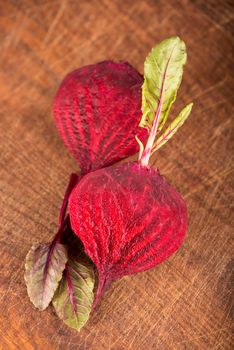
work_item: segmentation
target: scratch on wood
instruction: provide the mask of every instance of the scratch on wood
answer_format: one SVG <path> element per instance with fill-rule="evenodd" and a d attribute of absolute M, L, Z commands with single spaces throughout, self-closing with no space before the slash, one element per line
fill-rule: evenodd
<path fill-rule="evenodd" d="M 43 41 L 44 44 L 47 44 L 49 41 L 50 37 L 51 37 L 54 30 L 57 24 L 62 16 L 66 6 L 66 1 L 62 1 L 58 10 L 54 18 L 54 19 L 51 24 Z"/>
<path fill-rule="evenodd" d="M 228 166 L 224 168 L 221 166 L 209 175 L 202 181 L 190 191 L 183 195 L 184 198 L 188 198 L 189 197 L 193 194 L 197 192 L 205 185 L 210 185 L 223 181 L 224 176 L 226 176 L 231 173 L 232 173 L 234 168 L 232 167 L 229 168 Z"/>
<path fill-rule="evenodd" d="M 174 306 L 183 295 L 187 289 L 188 287 L 188 285 L 186 285 L 182 290 L 182 291 L 178 293 L 167 307 L 162 310 L 161 315 L 162 313 L 165 319 L 166 319 L 169 317 Z M 138 349 L 140 350 L 144 343 L 144 342 L 147 338 L 158 325 L 161 321 L 161 317 L 158 317 L 158 321 L 150 327 L 149 328 L 145 335 L 143 342 L 142 342 L 137 345 L 139 346 L 134 349 L 138 350 Z"/>
<path fill-rule="evenodd" d="M 221 87 L 226 83 L 227 77 L 228 76 L 224 76 L 222 80 L 221 80 L 217 83 L 214 84 L 210 86 L 194 97 L 193 98 L 194 101 L 200 98 L 216 89 Z"/>
<path fill-rule="evenodd" d="M 196 341 L 204 338 L 208 336 L 207 335 L 206 333 L 202 335 L 197 337 L 193 337 L 185 340 L 180 341 L 176 343 L 175 344 L 175 345 L 179 345 L 186 344 L 191 341 Z M 227 330 L 227 327 L 223 328 L 222 329 L 221 327 L 220 332 Z M 211 332 L 210 335 L 214 335 L 217 334 L 217 331 L 213 331 L 215 332 Z M 212 349 L 214 350 L 213 346 Z"/>

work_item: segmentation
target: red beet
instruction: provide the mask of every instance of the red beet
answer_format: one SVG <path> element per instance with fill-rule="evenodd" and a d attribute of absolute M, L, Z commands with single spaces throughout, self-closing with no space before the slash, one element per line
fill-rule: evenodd
<path fill-rule="evenodd" d="M 86 252 L 91 258 L 97 267 L 99 275 L 99 284 L 96 299 L 96 303 L 104 289 L 111 281 L 124 275 L 131 274 L 149 269 L 166 259 L 178 249 L 182 242 L 186 232 L 187 220 L 187 211 L 185 202 L 175 188 L 162 177 L 156 169 L 142 166 L 136 163 L 128 163 L 99 170 L 84 176 L 74 189 L 69 200 L 69 211 L 72 229 L 82 241 Z"/>
<path fill-rule="evenodd" d="M 65 78 L 57 92 L 54 100 L 53 109 L 56 124 L 62 138 L 68 148 L 79 164 L 83 174 L 114 163 L 119 160 L 134 154 L 138 151 L 138 146 L 135 140 L 135 135 L 138 135 L 141 140 L 145 141 L 147 133 L 146 130 L 138 127 L 139 121 L 142 115 L 141 108 L 141 88 L 143 81 L 143 77 L 128 62 L 116 63 L 109 61 L 105 61 L 100 63 L 80 68 L 72 72 Z"/>

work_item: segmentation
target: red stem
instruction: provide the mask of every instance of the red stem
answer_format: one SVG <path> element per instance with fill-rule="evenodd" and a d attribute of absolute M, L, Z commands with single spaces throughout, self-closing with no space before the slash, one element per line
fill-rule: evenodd
<path fill-rule="evenodd" d="M 113 280 L 114 279 L 110 276 L 106 274 L 100 274 L 98 278 L 98 285 L 93 304 L 93 308 L 95 308 L 97 305 L 101 297 L 105 291 L 106 290 L 108 289 L 111 284 L 111 283 Z"/>
<path fill-rule="evenodd" d="M 65 272 L 68 288 L 69 294 L 73 310 L 76 315 L 77 310 L 76 305 L 74 298 L 73 288 L 72 283 L 69 272 L 67 264 L 66 263 Z"/>
<path fill-rule="evenodd" d="M 69 215 L 66 215 L 67 208 L 68 204 L 68 200 L 70 195 L 72 191 L 79 179 L 79 177 L 77 174 L 73 173 L 72 173 L 70 177 L 69 182 L 66 189 L 62 204 L 60 211 L 59 220 L 58 231 L 55 236 L 51 244 L 51 248 L 50 255 L 51 255 L 55 245 L 60 242 L 62 235 L 67 226 L 69 222 Z"/>
<path fill-rule="evenodd" d="M 70 196 L 71 192 L 78 181 L 79 177 L 77 174 L 73 173 L 70 176 L 69 182 L 66 189 L 64 197 L 60 211 L 59 220 L 59 228 L 60 228 L 64 220 L 67 208 L 69 196 Z"/>

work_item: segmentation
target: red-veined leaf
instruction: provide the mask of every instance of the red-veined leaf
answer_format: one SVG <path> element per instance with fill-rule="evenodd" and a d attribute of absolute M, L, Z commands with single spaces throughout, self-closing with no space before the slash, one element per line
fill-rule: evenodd
<path fill-rule="evenodd" d="M 66 77 L 59 88 L 54 100 L 53 111 L 56 125 L 64 142 L 72 154 L 79 163 L 82 173 L 86 173 L 108 165 L 134 154 L 138 152 L 138 146 L 135 140 L 135 135 L 138 134 L 139 138 L 144 142 L 146 138 L 147 131 L 138 127 L 142 115 L 141 108 L 141 86 L 143 82 L 143 77 L 129 64 L 125 62 L 117 63 L 110 61 L 106 61 L 93 65 L 83 67 L 72 72 Z"/>
<path fill-rule="evenodd" d="M 41 310 L 43 310 L 48 306 L 51 301 L 61 279 L 67 260 L 67 254 L 65 246 L 62 245 L 56 242 L 56 244 L 44 244 L 33 246 L 28 253 L 26 258 L 25 271 L 25 279 L 27 287 L 28 294 L 31 301 L 34 305 Z"/>
<path fill-rule="evenodd" d="M 63 277 L 55 294 L 53 300 L 53 305 L 59 317 L 69 326 L 79 331 L 83 327 L 87 321 L 92 308 L 93 301 L 94 275 L 91 265 L 86 265 L 82 262 L 77 261 L 69 259 Z"/>

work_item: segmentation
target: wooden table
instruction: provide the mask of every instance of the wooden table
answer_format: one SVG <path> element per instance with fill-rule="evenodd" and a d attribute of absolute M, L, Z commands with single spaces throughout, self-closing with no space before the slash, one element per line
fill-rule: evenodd
<path fill-rule="evenodd" d="M 0 5 L 0 35 L 1 61 L 0 84 L 1 159 L 0 178 L 1 183 L 0 284 L 0 348 L 4 350 L 12 349 L 57 350 L 69 349 L 90 350 L 183 350 L 232 349 L 231 316 L 233 281 L 231 277 L 233 265 L 231 258 L 233 247 L 232 227 L 233 215 L 233 147 L 231 130 L 233 118 L 233 82 L 231 77 L 234 63 L 231 56 L 233 25 L 231 1 L 174 0 L 116 1 L 101 0 L 95 1 L 4 0 Z M 127 60 L 142 72 L 144 59 L 151 47 L 164 38 L 176 34 L 181 36 L 187 44 L 189 58 L 179 95 L 176 110 L 192 100 L 195 104 L 191 118 L 174 138 L 155 156 L 155 162 L 162 172 L 179 190 L 186 200 L 189 208 L 189 230 L 184 244 L 180 250 L 166 262 L 147 272 L 124 278 L 115 282 L 91 317 L 86 327 L 79 334 L 68 328 L 60 321 L 51 307 L 42 313 L 36 310 L 28 299 L 23 276 L 25 255 L 33 243 L 50 240 L 56 230 L 59 209 L 69 174 L 77 169 L 77 165 L 59 137 L 51 116 L 51 106 L 54 94 L 64 75 L 72 69 L 106 59 Z"/>

